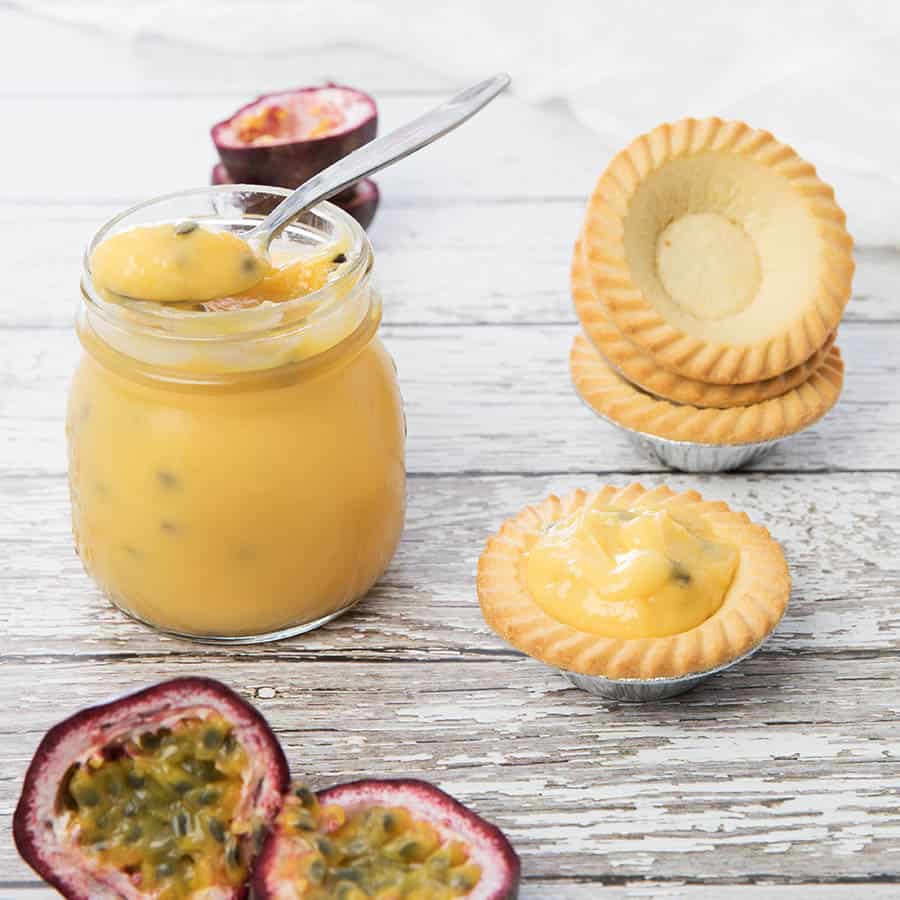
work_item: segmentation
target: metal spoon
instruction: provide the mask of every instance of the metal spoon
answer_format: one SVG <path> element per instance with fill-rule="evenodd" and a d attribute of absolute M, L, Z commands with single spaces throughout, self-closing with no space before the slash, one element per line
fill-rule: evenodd
<path fill-rule="evenodd" d="M 356 182 L 406 157 L 437 140 L 462 124 L 491 101 L 510 84 L 510 76 L 500 73 L 466 89 L 444 103 L 396 130 L 372 141 L 349 154 L 308 180 L 287 197 L 253 229 L 241 236 L 261 255 L 267 255 L 269 244 L 280 231 L 296 217 L 316 204 L 341 192 Z"/>
<path fill-rule="evenodd" d="M 348 188 L 359 180 L 419 150 L 465 122 L 501 92 L 511 81 L 503 72 L 460 93 L 442 105 L 389 134 L 364 145 L 301 185 L 250 231 L 239 236 L 216 234 L 187 219 L 168 229 L 155 228 L 150 240 L 146 228 L 128 229 L 102 242 L 94 251 L 90 262 L 96 285 L 124 298 L 168 303 L 201 302 L 242 293 L 262 280 L 270 266 L 268 255 L 270 243 L 287 224 L 314 205 Z"/>

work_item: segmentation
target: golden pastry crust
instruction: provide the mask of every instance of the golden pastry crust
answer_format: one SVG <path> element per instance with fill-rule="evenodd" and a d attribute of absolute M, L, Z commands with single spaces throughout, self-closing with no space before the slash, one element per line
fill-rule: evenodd
<path fill-rule="evenodd" d="M 604 487 L 594 495 L 578 490 L 561 499 L 554 496 L 506 521 L 489 540 L 478 564 L 477 589 L 483 615 L 490 626 L 512 646 L 544 662 L 572 672 L 615 679 L 676 677 L 708 671 L 736 659 L 762 642 L 778 624 L 789 602 L 791 582 L 783 551 L 765 528 L 751 523 L 746 514 L 732 511 L 724 502 L 705 501 L 695 490 L 677 494 L 665 486 L 648 491 L 638 483 L 624 488 Z M 602 504 L 620 508 L 680 508 L 704 515 L 714 527 L 718 536 L 738 548 L 741 555 L 736 573 L 720 608 L 701 624 L 689 630 L 666 637 L 635 639 L 608 638 L 579 630 L 553 619 L 532 599 L 522 577 L 520 563 L 524 552 L 550 524 L 597 497 Z"/>
<path fill-rule="evenodd" d="M 852 241 L 831 187 L 818 178 L 815 168 L 769 134 L 741 123 L 715 119 L 687 119 L 657 127 L 618 154 L 600 178 L 589 203 L 583 231 L 584 250 L 596 298 L 618 330 L 656 359 L 657 364 L 688 379 L 723 384 L 741 384 L 775 377 L 807 361 L 836 328 L 850 295 L 853 270 Z M 673 300 L 669 286 L 663 286 L 666 247 L 675 244 L 694 262 L 706 227 L 713 227 L 715 253 L 704 253 L 719 269 L 723 286 L 737 269 L 748 282 L 746 296 L 732 298 L 721 308 L 699 315 L 706 301 L 692 297 L 691 290 L 705 283 L 688 264 L 675 265 L 672 283 L 684 292 L 684 302 Z M 669 229 L 693 217 L 697 227 L 670 234 Z"/>
<path fill-rule="evenodd" d="M 838 400 L 843 384 L 843 362 L 837 345 L 832 346 L 824 363 L 800 386 L 776 398 L 746 406 L 715 409 L 676 404 L 653 397 L 635 387 L 615 371 L 583 335 L 579 334 L 574 340 L 570 356 L 570 366 L 573 382 L 580 396 L 598 414 L 627 429 L 676 441 L 718 445 L 734 445 L 774 440 L 790 435 L 812 424 L 826 414 Z"/>
<path fill-rule="evenodd" d="M 592 343 L 621 375 L 642 389 L 660 398 L 701 407 L 722 408 L 755 404 L 784 394 L 806 381 L 824 362 L 835 339 L 835 333 L 830 334 L 823 345 L 801 364 L 773 378 L 736 385 L 713 384 L 686 378 L 659 366 L 649 354 L 623 334 L 604 313 L 602 304 L 596 300 L 579 239 L 576 243 L 571 272 L 571 289 L 574 305 L 581 324 Z"/>

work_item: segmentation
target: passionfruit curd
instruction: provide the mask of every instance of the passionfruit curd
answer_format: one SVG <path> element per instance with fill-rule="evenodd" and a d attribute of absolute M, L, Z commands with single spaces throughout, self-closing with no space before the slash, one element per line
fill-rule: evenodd
<path fill-rule="evenodd" d="M 668 636 L 699 626 L 719 609 L 733 579 L 740 555 L 735 547 L 717 538 L 710 524 L 699 515 L 663 509 L 619 509 L 595 502 L 581 507 L 553 524 L 536 538 L 522 558 L 524 580 L 534 601 L 551 617 L 580 630 L 604 636 L 629 639 Z"/>
<path fill-rule="evenodd" d="M 243 238 L 258 220 L 257 204 L 281 199 L 285 191 L 239 187 L 207 189 L 155 200 L 109 222 L 88 249 L 77 328 L 85 353 L 72 381 L 67 422 L 73 525 L 77 550 L 88 572 L 116 606 L 147 623 L 180 635 L 208 640 L 264 640 L 314 628 L 354 605 L 385 570 L 399 539 L 405 508 L 404 419 L 395 366 L 380 340 L 381 299 L 373 283 L 373 255 L 364 233 L 351 218 L 327 202 L 290 225 L 271 244 L 262 276 L 249 288 L 225 294 L 216 260 L 225 248 L 220 267 L 238 269 L 230 254 L 248 246 Z M 156 276 L 179 266 L 184 288 L 157 288 Z M 110 270 L 131 281 L 124 285 L 107 276 Z M 139 257 L 153 262 L 141 269 Z"/>

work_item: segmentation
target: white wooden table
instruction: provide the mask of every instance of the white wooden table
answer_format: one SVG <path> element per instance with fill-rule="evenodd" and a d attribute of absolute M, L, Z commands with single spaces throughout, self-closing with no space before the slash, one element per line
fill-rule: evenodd
<path fill-rule="evenodd" d="M 306 637 L 262 647 L 218 649 L 161 637 L 112 610 L 83 573 L 70 540 L 63 421 L 67 382 L 79 352 L 73 331 L 80 253 L 95 227 L 115 210 L 156 194 L 206 182 L 214 156 L 206 128 L 256 92 L 334 77 L 375 93 L 386 130 L 436 102 L 455 86 L 394 59 L 344 51 L 238 64 L 153 41 L 131 47 L 94 33 L 39 21 L 0 9 L 0 229 L 4 284 L 0 300 L 0 618 L 3 627 L 0 720 L 0 898 L 51 896 L 15 854 L 8 828 L 26 764 L 45 730 L 59 718 L 115 692 L 185 673 L 222 678 L 260 708 L 284 742 L 294 769 L 317 786 L 368 775 L 413 775 L 437 782 L 504 828 L 524 859 L 525 900 L 637 897 L 839 899 L 900 897 L 900 518 L 900 461 L 898 379 L 900 249 L 888 232 L 859 248 L 856 292 L 839 337 L 848 368 L 845 396 L 828 420 L 751 472 L 709 477 L 665 473 L 582 407 L 569 385 L 566 356 L 575 325 L 567 290 L 567 266 L 587 194 L 612 150 L 557 109 L 537 110 L 509 96 L 447 140 L 381 175 L 383 203 L 372 231 L 385 303 L 385 339 L 397 359 L 409 416 L 409 518 L 402 545 L 387 575 L 357 611 Z M 749 511 L 784 543 L 796 583 L 790 610 L 764 653 L 682 698 L 643 707 L 600 702 L 500 642 L 481 620 L 474 591 L 474 565 L 486 536 L 509 514 L 552 491 L 634 480 L 698 489 Z"/>

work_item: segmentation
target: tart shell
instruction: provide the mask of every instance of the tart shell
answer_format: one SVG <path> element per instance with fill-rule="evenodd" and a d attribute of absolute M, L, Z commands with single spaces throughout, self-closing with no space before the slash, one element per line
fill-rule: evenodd
<path fill-rule="evenodd" d="M 577 335 L 570 352 L 570 368 L 573 382 L 580 396 L 597 413 L 628 429 L 672 440 L 715 445 L 735 445 L 775 440 L 797 432 L 819 420 L 836 404 L 842 390 L 844 367 L 839 348 L 833 344 L 821 366 L 801 385 L 775 398 L 751 405 L 717 409 L 675 404 L 652 396 L 640 390 L 621 376 L 590 343 L 584 335 Z"/>
<path fill-rule="evenodd" d="M 758 645 L 771 633 L 783 615 L 789 601 L 791 581 L 783 551 L 765 528 L 751 523 L 746 514 L 732 511 L 725 502 L 705 501 L 695 490 L 679 494 L 664 486 L 649 491 L 638 483 L 619 489 L 607 485 L 591 495 L 579 489 L 561 499 L 555 495 L 507 520 L 489 540 L 478 564 L 477 591 L 484 619 L 500 636 L 517 649 L 548 664 L 575 673 L 615 679 L 671 678 L 708 671 L 737 659 Z M 719 537 L 739 548 L 740 558 L 735 576 L 718 611 L 693 629 L 666 637 L 635 639 L 610 638 L 578 630 L 549 616 L 531 597 L 520 571 L 523 554 L 547 527 L 595 499 L 612 507 L 634 509 L 679 509 L 701 514 L 711 523 Z"/>
<path fill-rule="evenodd" d="M 754 129 L 741 122 L 727 122 L 717 118 L 699 120 L 690 118 L 659 126 L 636 140 L 614 158 L 597 183 L 589 204 L 583 231 L 584 249 L 596 298 L 618 330 L 654 358 L 658 365 L 686 378 L 722 384 L 740 384 L 773 378 L 807 361 L 835 330 L 850 296 L 853 271 L 852 240 L 845 227 L 845 214 L 835 201 L 833 190 L 817 176 L 815 168 L 767 132 Z M 650 302 L 634 279 L 625 248 L 626 227 L 631 205 L 642 183 L 667 164 L 703 155 L 713 160 L 736 156 L 784 181 L 799 200 L 816 233 L 818 278 L 795 316 L 773 335 L 747 343 L 736 325 L 733 339 L 713 340 L 689 333 L 669 320 Z M 691 185 L 682 185 L 686 213 L 693 210 Z"/>
<path fill-rule="evenodd" d="M 571 272 L 571 291 L 575 309 L 584 330 L 593 344 L 624 378 L 657 397 L 678 403 L 711 408 L 724 408 L 754 404 L 782 395 L 802 384 L 823 364 L 835 339 L 835 333 L 828 335 L 824 344 L 802 363 L 779 375 L 760 381 L 731 385 L 710 383 L 687 378 L 660 367 L 652 356 L 622 333 L 606 314 L 603 305 L 595 297 L 589 272 L 584 260 L 581 239 L 576 243 Z"/>

